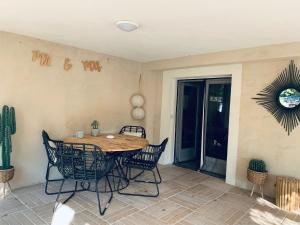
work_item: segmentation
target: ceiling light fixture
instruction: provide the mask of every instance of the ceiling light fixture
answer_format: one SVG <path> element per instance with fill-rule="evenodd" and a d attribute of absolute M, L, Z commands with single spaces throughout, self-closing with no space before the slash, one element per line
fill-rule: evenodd
<path fill-rule="evenodd" d="M 123 31 L 130 32 L 135 30 L 140 26 L 136 23 L 131 21 L 125 20 L 120 20 L 116 22 L 116 26 Z"/>

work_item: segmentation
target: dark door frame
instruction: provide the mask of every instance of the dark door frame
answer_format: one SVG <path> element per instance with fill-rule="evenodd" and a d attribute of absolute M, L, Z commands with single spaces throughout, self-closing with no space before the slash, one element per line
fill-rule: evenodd
<path fill-rule="evenodd" d="M 181 138 L 176 138 L 178 137 L 182 137 L 182 121 L 183 107 L 178 108 L 178 102 L 183 102 L 184 94 L 183 85 L 179 85 L 185 83 L 189 86 L 193 86 L 197 87 L 197 96 L 198 98 L 200 94 L 200 90 L 199 85 L 193 84 L 194 82 L 205 82 L 205 80 L 205 79 L 192 79 L 188 80 L 177 80 L 177 90 L 176 111 L 176 116 L 175 131 L 175 135 L 174 156 L 174 162 L 172 163 L 176 164 L 178 163 L 178 159 L 177 155 L 178 153 L 178 149 L 177 151 L 178 146 L 182 146 L 182 142 Z M 195 130 L 198 130 L 195 132 L 201 132 L 200 131 L 199 126 L 199 118 L 197 115 L 196 120 L 196 126 Z M 195 146 L 198 146 L 200 141 L 197 133 L 195 135 Z M 199 104 L 197 104 L 197 107 L 196 112 L 199 112 Z M 181 129 L 177 129 L 179 124 L 180 127 L 181 125 Z M 203 83 L 203 84 L 205 88 L 205 83 Z M 202 122 L 201 125 L 202 127 Z"/>
<path fill-rule="evenodd" d="M 174 164 L 178 163 L 177 154 L 177 146 L 181 146 L 181 138 L 176 138 L 178 137 L 182 137 L 182 129 L 177 129 L 178 123 L 182 125 L 182 106 L 179 110 L 178 107 L 178 103 L 180 99 L 179 100 L 180 97 L 182 102 L 183 94 L 183 90 L 179 91 L 179 82 L 182 83 L 189 83 L 192 87 L 191 83 L 196 82 L 206 82 L 204 83 L 203 106 L 198 106 L 201 104 L 197 104 L 197 111 L 200 110 L 199 107 L 202 107 L 203 111 L 202 115 L 201 130 L 199 128 L 199 119 L 197 116 L 196 128 L 201 134 L 201 140 L 202 141 L 198 140 L 197 135 L 195 135 L 196 140 L 195 141 L 195 145 L 199 144 L 199 142 L 201 143 L 199 151 L 200 162 L 199 167 L 199 171 L 201 168 L 201 160 L 205 158 L 205 147 L 206 133 L 206 129 L 207 123 L 205 122 L 207 119 L 208 96 L 208 89 L 209 91 L 208 85 L 211 84 L 229 84 L 233 83 L 231 77 L 225 76 L 224 77 L 216 78 L 193 79 L 181 79 L 177 80 L 177 90 L 176 109 L 175 134 L 174 157 Z M 202 153 L 204 156 L 203 158 L 201 155 Z M 199 88 L 197 91 L 200 92 Z M 227 147 L 227 152 L 228 150 L 228 145 Z M 199 92 L 197 95 L 199 96 Z M 182 85 L 181 88 L 183 87 Z"/>

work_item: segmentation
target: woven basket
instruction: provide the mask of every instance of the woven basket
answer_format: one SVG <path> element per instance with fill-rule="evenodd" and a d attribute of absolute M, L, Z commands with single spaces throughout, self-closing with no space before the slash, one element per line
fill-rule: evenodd
<path fill-rule="evenodd" d="M 259 172 L 248 169 L 247 172 L 247 178 L 251 183 L 259 185 L 263 185 L 265 182 L 268 175 L 268 173 L 266 172 Z"/>
<path fill-rule="evenodd" d="M 5 183 L 11 180 L 14 176 L 14 167 L 9 168 L 11 169 L 4 169 L 6 170 L 0 169 L 0 183 Z"/>

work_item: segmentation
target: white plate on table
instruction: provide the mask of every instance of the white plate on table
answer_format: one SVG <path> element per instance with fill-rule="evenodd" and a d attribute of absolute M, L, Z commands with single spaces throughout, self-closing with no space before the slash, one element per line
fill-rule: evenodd
<path fill-rule="evenodd" d="M 106 138 L 111 139 L 115 138 L 115 136 L 113 135 L 107 135 Z"/>

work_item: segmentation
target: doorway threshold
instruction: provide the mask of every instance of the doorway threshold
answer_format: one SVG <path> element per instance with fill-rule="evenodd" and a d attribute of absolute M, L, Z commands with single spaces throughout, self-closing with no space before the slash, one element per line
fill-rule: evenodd
<path fill-rule="evenodd" d="M 174 165 L 180 167 L 193 170 L 196 171 L 199 169 L 199 161 L 195 160 L 191 160 L 187 161 L 174 163 Z"/>
<path fill-rule="evenodd" d="M 225 181 L 226 177 L 225 175 L 219 174 L 204 170 L 197 170 L 200 172 L 207 175 L 215 177 L 221 179 Z"/>

